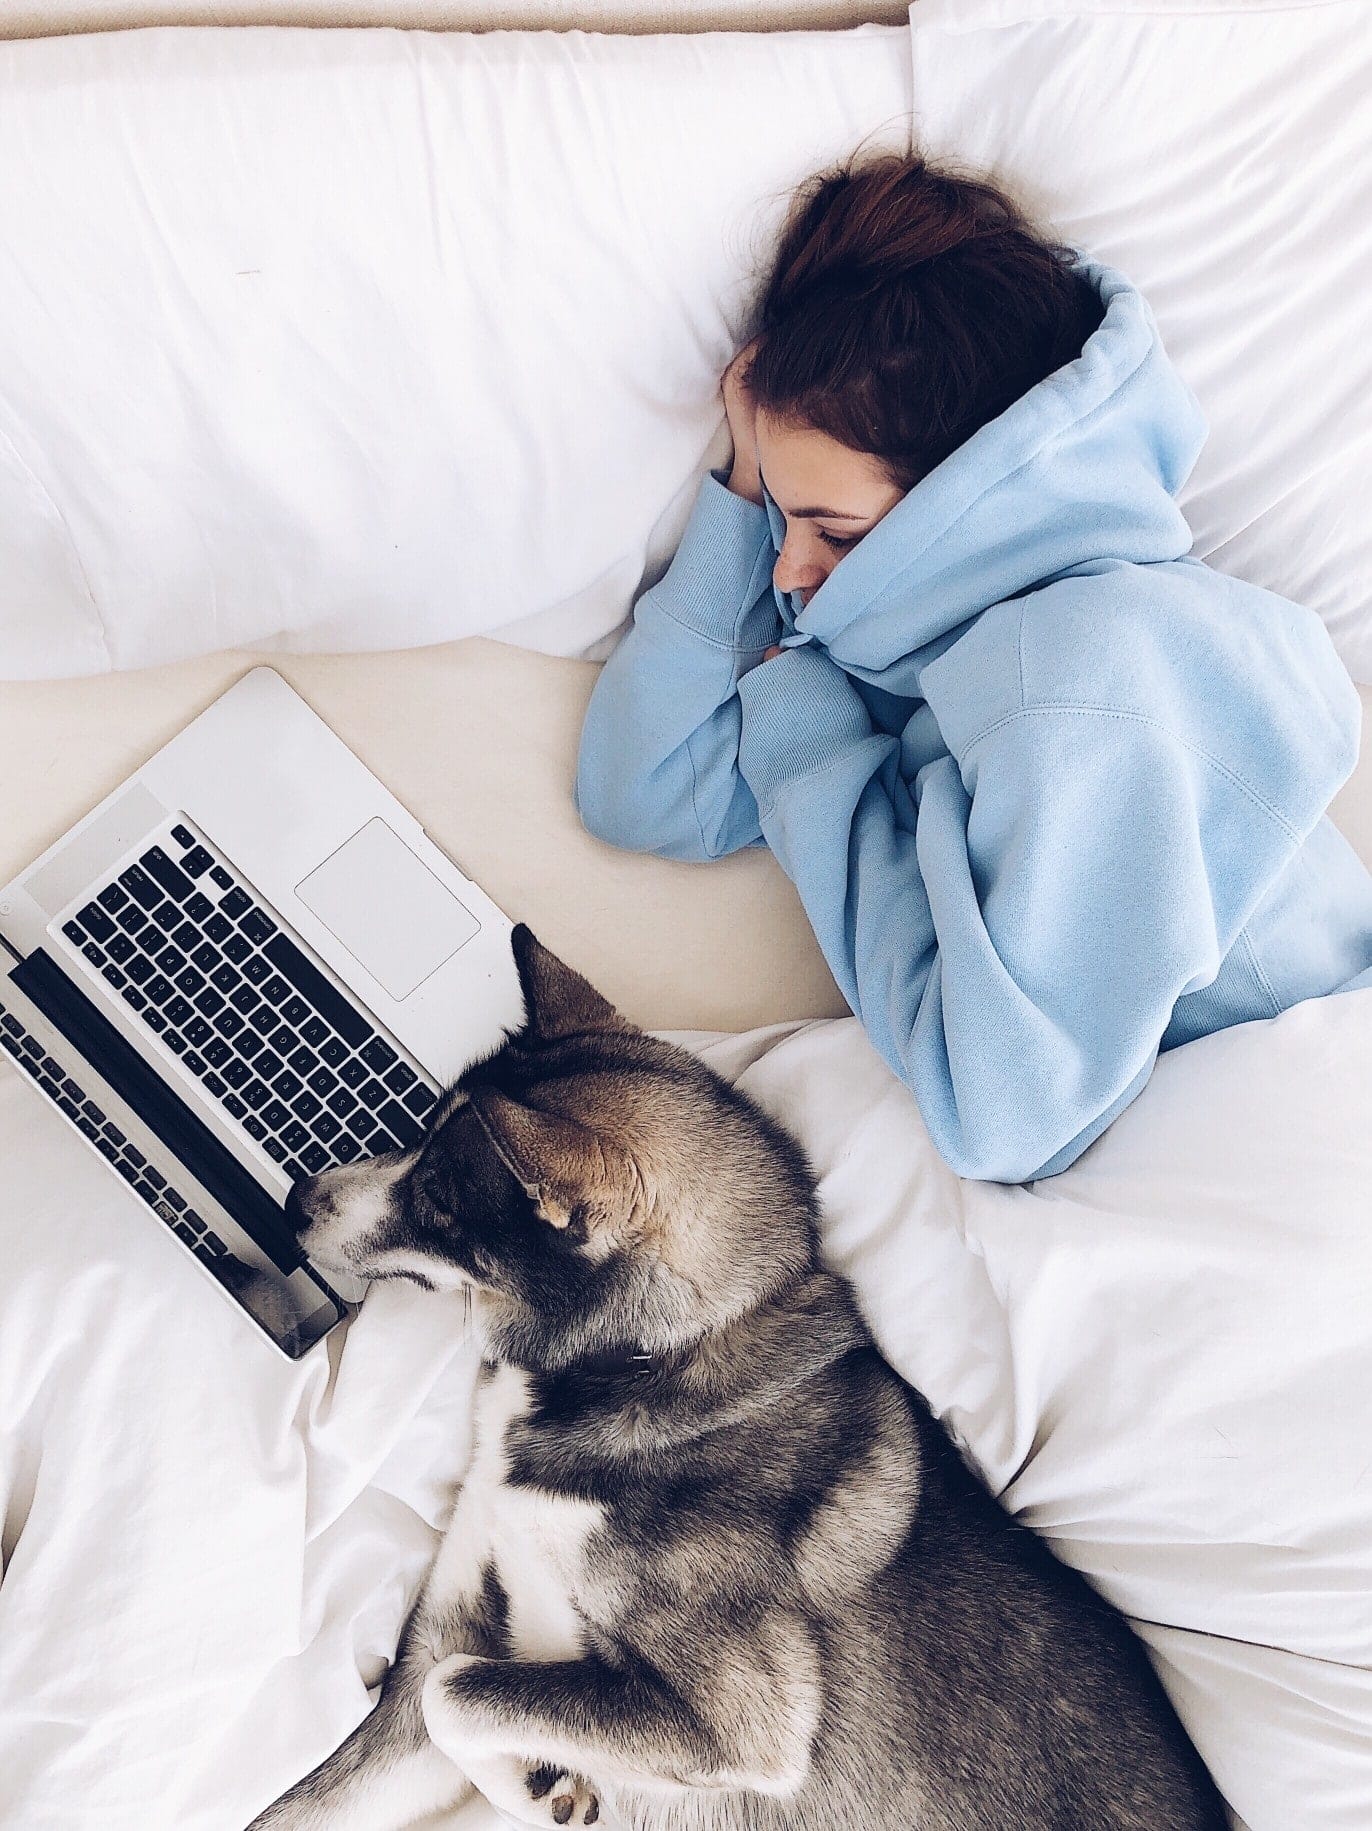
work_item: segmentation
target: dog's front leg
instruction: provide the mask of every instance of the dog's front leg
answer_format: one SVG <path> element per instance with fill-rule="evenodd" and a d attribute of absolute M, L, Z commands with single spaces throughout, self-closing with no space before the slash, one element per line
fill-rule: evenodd
<path fill-rule="evenodd" d="M 787 1680 L 778 1684 L 771 1670 L 746 1659 L 752 1649 L 736 1648 L 722 1711 L 714 1711 L 705 1697 L 687 1700 L 644 1667 L 614 1668 L 595 1657 L 545 1662 L 454 1656 L 436 1665 L 425 1680 L 422 1703 L 430 1738 L 456 1762 L 474 1773 L 479 1763 L 510 1759 L 558 1782 L 546 1795 L 546 1811 L 520 1811 L 523 1823 L 595 1823 L 602 1788 L 612 1806 L 617 1792 L 748 1789 L 786 1798 L 804 1780 L 820 1703 L 812 1648 L 803 1635 L 785 1634 L 798 1658 Z"/>

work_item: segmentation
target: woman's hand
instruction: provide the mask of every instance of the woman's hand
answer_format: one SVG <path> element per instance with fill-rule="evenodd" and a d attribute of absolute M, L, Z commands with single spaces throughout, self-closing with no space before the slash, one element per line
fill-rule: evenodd
<path fill-rule="evenodd" d="M 784 652 L 780 645 L 773 645 L 764 652 L 762 659 L 764 663 Z"/>
<path fill-rule="evenodd" d="M 739 374 L 755 350 L 760 338 L 755 338 L 738 352 L 725 372 L 721 385 L 727 419 L 733 442 L 734 454 L 728 488 L 763 507 L 763 500 L 755 429 L 756 407 Z"/>

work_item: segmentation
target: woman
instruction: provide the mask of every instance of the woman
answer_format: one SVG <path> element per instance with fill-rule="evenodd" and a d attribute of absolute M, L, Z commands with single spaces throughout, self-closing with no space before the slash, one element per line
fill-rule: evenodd
<path fill-rule="evenodd" d="M 670 571 L 636 603 L 633 627 L 605 667 L 588 707 L 575 791 L 583 823 L 613 844 L 699 860 L 765 842 L 794 881 L 833 974 L 878 1051 L 914 1092 L 936 1148 L 961 1175 L 1015 1183 L 1064 1170 L 1141 1091 L 1161 1050 L 1372 978 L 1372 877 L 1324 813 L 1357 758 L 1360 701 L 1316 614 L 1204 566 L 1175 500 L 1206 433 L 1197 403 L 1165 357 L 1149 307 L 1121 274 L 1053 242 L 995 188 L 899 155 L 822 173 L 797 195 L 762 300 L 759 333 L 729 368 L 723 391 L 735 449 L 731 472 L 707 475 Z"/>

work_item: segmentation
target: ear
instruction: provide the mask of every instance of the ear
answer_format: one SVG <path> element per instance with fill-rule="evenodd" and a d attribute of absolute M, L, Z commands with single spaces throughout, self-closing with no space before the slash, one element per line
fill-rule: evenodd
<path fill-rule="evenodd" d="M 482 1088 L 472 1099 L 502 1160 L 534 1203 L 538 1217 L 559 1230 L 569 1226 L 575 1208 L 582 1207 L 592 1225 L 613 1213 L 616 1199 L 612 1154 L 595 1134 L 558 1114 L 527 1107 L 490 1088 Z"/>
<path fill-rule="evenodd" d="M 516 924 L 510 940 L 524 996 L 526 1014 L 525 1035 L 536 1043 L 549 1043 L 561 1037 L 587 1032 L 629 1029 L 633 1028 L 582 976 L 571 969 L 538 941 L 526 924 Z"/>

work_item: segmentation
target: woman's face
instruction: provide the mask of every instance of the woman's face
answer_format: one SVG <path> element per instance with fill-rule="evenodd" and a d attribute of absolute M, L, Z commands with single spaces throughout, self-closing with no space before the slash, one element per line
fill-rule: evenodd
<path fill-rule="evenodd" d="M 798 591 L 804 604 L 849 550 L 902 499 L 903 492 L 892 483 L 879 458 L 846 447 L 819 430 L 781 424 L 759 409 L 754 423 L 762 482 L 786 519 L 786 535 L 772 575 L 781 592 Z"/>

